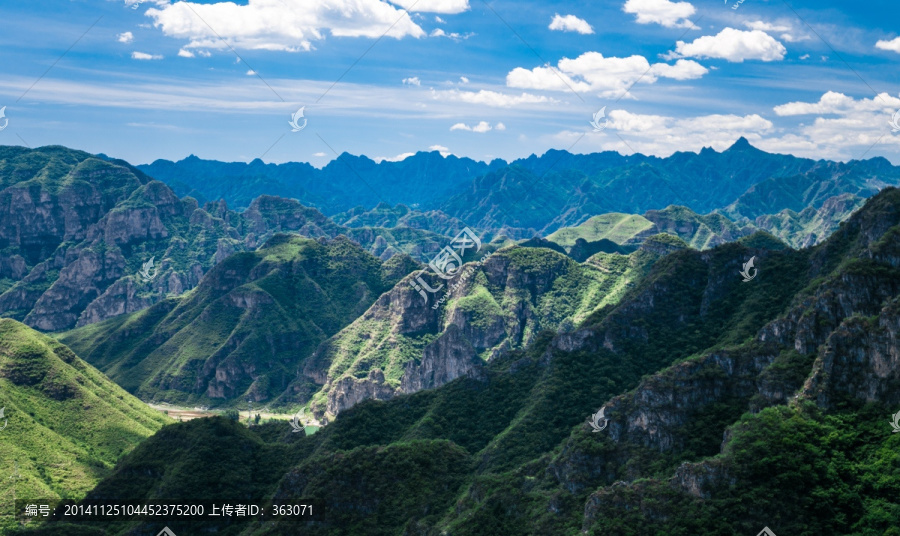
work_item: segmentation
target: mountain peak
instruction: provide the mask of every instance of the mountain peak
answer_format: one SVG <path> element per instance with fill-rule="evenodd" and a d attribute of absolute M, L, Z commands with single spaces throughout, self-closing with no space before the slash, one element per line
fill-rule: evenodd
<path fill-rule="evenodd" d="M 734 143 L 727 151 L 740 150 L 744 150 L 753 148 L 749 141 L 745 137 L 741 136 Z"/>

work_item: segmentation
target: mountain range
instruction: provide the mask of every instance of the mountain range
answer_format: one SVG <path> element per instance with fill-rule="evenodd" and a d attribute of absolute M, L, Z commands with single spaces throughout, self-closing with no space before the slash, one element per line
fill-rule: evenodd
<path fill-rule="evenodd" d="M 160 160 L 137 168 L 172 186 L 179 195 L 190 195 L 202 200 L 225 199 L 230 206 L 248 206 L 252 199 L 265 193 L 288 196 L 331 215 L 381 203 L 402 204 L 421 212 L 439 211 L 446 218 L 454 218 L 469 226 L 517 238 L 531 238 L 535 233 L 548 234 L 561 227 L 579 225 L 592 216 L 612 212 L 638 214 L 679 204 L 701 214 L 717 210 L 739 224 L 786 210 L 798 213 L 808 208 L 818 210 L 828 199 L 842 195 L 867 198 L 886 186 L 899 184 L 900 170 L 882 158 L 843 163 L 767 153 L 753 147 L 745 138 L 740 138 L 728 149 L 720 153 L 708 148 L 697 153 L 679 152 L 665 158 L 607 152 L 580 155 L 556 150 L 511 162 L 497 160 L 487 163 L 422 151 L 397 162 L 375 162 L 363 156 L 343 154 L 320 170 L 305 164 L 224 163 L 191 157 L 177 162 Z"/>
<path fill-rule="evenodd" d="M 673 235 L 655 235 L 630 255 L 599 252 L 582 264 L 539 244 L 499 249 L 466 280 L 467 293 L 443 311 L 460 321 L 424 337 L 465 341 L 479 352 L 477 365 L 441 386 L 358 401 L 315 435 L 299 437 L 281 422 L 248 428 L 219 417 L 169 425 L 121 458 L 114 471 L 86 495 L 87 500 L 115 500 L 132 503 L 190 497 L 200 490 L 211 498 L 235 497 L 258 504 L 314 504 L 313 517 L 276 516 L 265 521 L 209 518 L 166 521 L 176 533 L 202 530 L 244 536 L 297 534 L 451 535 L 592 534 L 755 534 L 767 527 L 776 534 L 866 535 L 895 534 L 900 486 L 900 439 L 888 424 L 900 398 L 900 189 L 884 188 L 819 245 L 796 251 L 763 231 L 700 252 Z M 380 370 L 390 387 L 391 367 L 410 373 L 401 363 L 369 351 L 356 361 L 341 358 L 340 349 L 361 342 L 361 328 L 352 324 L 322 344 L 323 354 L 351 377 Z M 423 318 L 416 293 L 375 302 L 357 322 L 373 324 L 372 333 L 418 324 Z M 156 533 L 162 520 L 54 523 L 30 534 L 105 534 Z M 497 318 L 509 350 L 494 354 L 488 335 L 502 332 L 492 326 Z M 510 311 L 512 295 L 522 287 L 537 293 L 521 296 L 522 315 Z M 609 262 L 617 256 L 628 262 L 619 276 Z M 756 260 L 752 278 L 740 278 L 749 258 Z M 398 306 L 392 318 L 381 312 L 388 303 Z M 609 278 L 588 273 L 593 265 Z"/>

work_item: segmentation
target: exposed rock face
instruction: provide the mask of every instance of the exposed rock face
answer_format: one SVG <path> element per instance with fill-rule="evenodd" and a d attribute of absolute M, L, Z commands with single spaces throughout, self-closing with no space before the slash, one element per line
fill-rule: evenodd
<path fill-rule="evenodd" d="M 312 240 L 290 235 L 276 235 L 257 251 L 234 254 L 212 268 L 189 294 L 160 301 L 139 313 L 103 325 L 69 331 L 60 337 L 127 389 L 147 400 L 209 404 L 237 398 L 271 402 L 281 396 L 296 372 L 321 342 L 356 318 L 403 275 L 397 269 L 405 264 L 397 259 L 384 271 L 380 262 L 346 237 L 329 240 Z M 129 278 L 109 286 L 107 298 L 95 299 L 84 314 L 93 314 L 103 304 L 140 307 L 133 282 Z M 173 275 L 153 282 L 170 288 L 183 283 Z M 357 390 L 347 387 L 349 403 L 354 403 Z M 374 385 L 382 385 L 384 376 L 373 376 Z M 301 384 L 299 394 L 310 395 Z M 121 308 L 106 313 L 122 313 Z"/>
<path fill-rule="evenodd" d="M 625 467 L 630 455 L 646 448 L 677 454 L 682 447 L 687 428 L 697 411 L 715 404 L 733 404 L 735 414 L 773 404 L 789 404 L 796 397 L 815 402 L 825 412 L 840 406 L 876 402 L 893 406 L 900 403 L 900 262 L 900 226 L 900 196 L 896 190 L 879 195 L 865 210 L 843 225 L 834 237 L 810 254 L 811 277 L 823 277 L 813 292 L 799 298 L 785 315 L 762 328 L 753 342 L 736 351 L 717 351 L 674 366 L 643 381 L 637 390 L 604 403 L 605 415 L 609 417 L 608 446 L 590 454 L 570 440 L 548 468 L 549 473 L 573 493 L 598 484 L 603 487 L 591 494 L 585 506 L 584 523 L 585 531 L 609 508 L 632 509 L 655 503 L 656 492 L 636 480 L 648 474 L 634 462 Z M 668 481 L 672 488 L 701 499 L 734 483 L 728 445 L 730 434 L 725 430 L 721 457 L 680 465 Z M 663 522 L 667 513 L 648 510 L 645 514 Z M 841 265 L 848 256 L 858 260 Z"/>
<path fill-rule="evenodd" d="M 897 405 L 900 401 L 900 300 L 895 300 L 885 307 L 875 319 L 855 317 L 849 319 L 830 335 L 825 348 L 816 361 L 813 371 L 802 392 L 802 396 L 815 400 L 820 407 L 831 409 L 838 401 L 851 400 L 870 402 L 883 402 L 889 405 Z"/>
<path fill-rule="evenodd" d="M 0 275 L 16 282 L 0 294 L 0 312 L 41 330 L 58 331 L 101 321 L 116 315 L 140 310 L 168 296 L 179 295 L 194 288 L 207 271 L 234 253 L 256 249 L 277 232 L 290 232 L 310 237 L 334 238 L 347 230 L 314 209 L 300 205 L 297 201 L 271 196 L 257 197 L 242 214 L 229 210 L 223 201 L 208 204 L 202 209 L 194 198 L 179 199 L 168 186 L 152 179 L 123 161 L 111 161 L 59 147 L 47 147 L 39 149 L 5 148 L 0 154 L 0 250 Z M 396 240 L 388 229 L 352 229 L 360 234 L 356 239 L 385 259 L 410 248 L 429 235 L 436 251 L 447 238 L 425 231 L 412 231 Z M 139 276 L 144 264 L 154 259 L 150 281 Z"/>
<path fill-rule="evenodd" d="M 439 387 L 461 376 L 478 375 L 485 362 L 511 349 L 524 347 L 542 330 L 556 331 L 563 323 L 581 320 L 604 302 L 615 299 L 616 289 L 628 268 L 624 264 L 615 270 L 601 271 L 592 266 L 579 264 L 562 254 L 549 249 L 516 247 L 501 250 L 477 264 L 466 264 L 456 279 L 446 281 L 426 272 L 422 277 L 428 285 L 442 290 L 425 300 L 411 285 L 418 274 L 411 275 L 380 298 L 355 322 L 321 345 L 307 362 L 299 380 L 321 385 L 327 397 L 327 406 L 313 409 L 320 414 L 335 415 L 361 400 Z M 370 382 L 384 383 L 383 377 L 396 379 L 376 388 Z M 363 376 L 377 370 L 380 374 L 374 377 Z"/>
<path fill-rule="evenodd" d="M 479 358 L 475 349 L 459 328 L 455 325 L 451 324 L 435 341 L 425 347 L 421 361 L 417 363 L 412 361 L 407 363 L 401 382 L 400 391 L 406 393 L 411 393 L 426 389 L 438 387 L 475 370 L 483 365 L 483 361 Z"/>

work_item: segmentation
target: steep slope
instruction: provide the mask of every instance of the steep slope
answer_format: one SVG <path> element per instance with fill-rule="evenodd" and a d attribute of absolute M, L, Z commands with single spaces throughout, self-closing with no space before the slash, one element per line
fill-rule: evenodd
<path fill-rule="evenodd" d="M 118 459 L 170 421 L 124 391 L 57 341 L 11 319 L 0 319 L 0 406 L 4 411 L 0 442 L 3 476 L 0 480 L 0 493 L 4 497 L 0 527 L 9 528 L 13 493 L 19 500 L 73 498 L 77 500 L 109 474 Z"/>
<path fill-rule="evenodd" d="M 140 312 L 64 333 L 60 338 L 129 391 L 147 400 L 213 403 L 248 398 L 255 401 L 270 401 L 285 389 L 299 367 L 321 342 L 357 318 L 382 294 L 417 265 L 407 257 L 397 256 L 384 264 L 345 237 L 319 241 L 278 234 L 257 250 L 230 256 L 211 270 L 194 290 L 179 298 L 170 298 Z"/>
<path fill-rule="evenodd" d="M 541 330 L 568 329 L 602 307 L 615 304 L 627 288 L 643 275 L 658 255 L 641 251 L 632 256 L 598 254 L 582 265 L 551 249 L 512 247 L 503 249 L 486 258 L 480 265 L 466 265 L 452 292 L 437 298 L 437 303 L 425 302 L 406 280 L 385 294 L 363 315 L 320 346 L 303 368 L 301 376 L 292 388 L 299 393 L 308 392 L 312 386 L 322 386 L 312 403 L 313 412 L 328 419 L 367 398 L 386 399 L 399 394 L 434 388 L 467 374 L 478 374 L 486 362 L 509 350 L 527 346 Z M 436 288 L 440 283 L 434 275 L 429 284 Z M 296 402 L 306 403 L 306 399 L 295 397 Z"/>
<path fill-rule="evenodd" d="M 230 252 L 251 248 L 285 225 L 272 216 L 291 212 L 290 228 L 316 236 L 337 234 L 338 227 L 316 211 L 298 205 L 287 207 L 263 198 L 242 215 L 227 210 L 223 203 L 200 209 L 192 198 L 180 199 L 164 184 L 153 180 L 122 161 L 110 161 L 61 147 L 48 147 L 32 150 L 6 147 L 0 149 L 0 241 L 2 247 L 0 312 L 44 331 L 61 330 L 141 309 L 169 295 L 177 295 L 195 286 L 206 271 Z M 143 266 L 152 259 L 149 281 L 139 276 Z"/>
<path fill-rule="evenodd" d="M 194 288 L 209 269 L 232 253 L 255 250 L 276 232 L 289 232 L 313 238 L 349 235 L 369 251 L 385 260 L 400 252 L 428 261 L 449 239 L 424 227 L 409 227 L 404 220 L 391 228 L 341 227 L 316 210 L 293 200 L 264 194 L 253 199 L 242 213 L 229 210 L 225 202 L 207 203 L 202 209 L 192 197 L 180 199 L 168 186 L 149 177 L 127 163 L 61 147 L 46 147 L 33 150 L 17 147 L 0 147 L 0 314 L 44 331 L 57 331 L 94 323 L 117 315 L 134 312 Z M 149 261 L 147 277 L 140 275 Z"/>
<path fill-rule="evenodd" d="M 269 498 L 285 505 L 319 500 L 316 518 L 285 517 L 235 526 L 243 535 L 354 534 L 367 529 L 379 534 L 519 535 L 524 534 L 756 534 L 767 524 L 778 534 L 895 534 L 900 478 L 899 436 L 891 433 L 890 418 L 900 400 L 900 190 L 887 189 L 873 198 L 822 245 L 805 250 L 751 248 L 738 242 L 702 252 L 681 248 L 661 259 L 616 305 L 599 310 L 571 331 L 540 333 L 526 349 L 509 351 L 488 363 L 479 374 L 461 377 L 441 387 L 382 401 L 365 401 L 347 410 L 315 436 L 294 438 L 286 427 L 253 431 L 270 442 L 289 441 L 297 463 L 284 477 L 268 479 Z M 182 481 L 149 474 L 141 490 L 166 482 L 172 498 L 229 467 L 211 459 Z M 122 477 L 139 472 L 142 460 L 133 457 L 119 468 L 132 471 L 103 483 L 141 497 Z M 593 433 L 584 419 L 602 406 L 609 421 L 602 432 Z M 756 257 L 759 273 L 745 283 L 737 273 L 751 255 Z M 186 449 L 198 425 L 188 423 L 175 429 L 186 435 L 177 448 Z M 757 236 L 743 242 L 756 245 L 772 243 Z M 149 439 L 145 447 L 159 450 L 164 443 Z M 226 443 L 239 434 L 222 431 Z M 677 239 L 656 241 L 659 248 Z"/>

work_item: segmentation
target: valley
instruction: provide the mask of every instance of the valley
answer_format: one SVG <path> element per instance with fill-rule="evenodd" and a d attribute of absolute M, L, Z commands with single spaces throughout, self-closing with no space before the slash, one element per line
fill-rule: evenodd
<path fill-rule="evenodd" d="M 65 212 L 77 190 L 103 201 L 83 221 L 64 217 L 58 244 L 8 241 L 5 303 L 11 304 L 0 323 L 0 390 L 12 433 L 0 430 L 4 459 L 14 462 L 4 496 L 57 501 L 148 503 L 240 500 L 255 504 L 314 504 L 315 520 L 282 517 L 229 520 L 205 516 L 167 521 L 178 534 L 208 531 L 245 536 L 288 534 L 458 534 L 744 533 L 776 521 L 782 533 L 872 534 L 889 529 L 881 509 L 900 508 L 890 492 L 900 481 L 894 470 L 896 439 L 884 422 L 900 399 L 896 312 L 900 291 L 900 190 L 887 186 L 876 193 L 859 189 L 759 216 L 738 200 L 705 214 L 675 204 L 630 213 L 599 209 L 588 217 L 522 227 L 498 226 L 480 215 L 469 229 L 462 214 L 385 204 L 326 215 L 295 200 L 264 195 L 233 212 L 222 201 L 200 204 L 123 162 L 58 148 L 41 148 L 29 156 L 39 170 L 56 169 L 54 179 L 22 177 L 23 152 L 10 151 L 1 169 L 19 169 L 0 197 L 23 185 Z M 164 525 L 145 519 L 13 521 L 10 509 L 4 532 L 16 536 L 156 534 Z M 481 241 L 459 256 L 447 279 L 433 260 L 465 228 Z M 783 482 L 787 476 L 845 505 L 840 520 L 822 513 L 820 502 L 787 500 L 798 489 Z M 740 142 L 724 153 L 705 153 L 708 159 L 758 156 Z M 597 434 L 585 420 L 602 407 L 606 420 Z M 162 274 L 142 282 L 148 253 Z M 485 173 L 525 173 L 524 167 L 492 165 Z M 808 162 L 792 161 L 777 168 L 801 174 Z M 636 168 L 615 173 L 645 173 L 649 161 L 633 158 Z M 758 498 L 752 513 L 737 506 L 748 495 Z M 740 280 L 749 258 L 755 262 L 751 279 Z M 123 236 L 118 221 L 140 222 Z M 815 471 L 793 466 L 792 455 L 806 461 Z M 590 158 L 572 157 L 573 164 L 587 170 Z M 84 165 L 103 171 L 84 176 Z"/>

